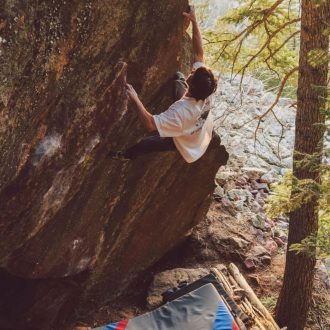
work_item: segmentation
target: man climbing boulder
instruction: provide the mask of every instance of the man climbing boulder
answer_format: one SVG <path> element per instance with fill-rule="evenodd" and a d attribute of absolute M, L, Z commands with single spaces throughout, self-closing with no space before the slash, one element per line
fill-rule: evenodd
<path fill-rule="evenodd" d="M 128 159 L 133 159 L 140 155 L 152 152 L 171 151 L 178 151 L 187 163 L 191 163 L 199 159 L 205 153 L 212 138 L 213 124 L 213 117 L 211 112 L 212 94 L 216 91 L 217 85 L 217 80 L 211 70 L 204 66 L 204 54 L 200 29 L 196 18 L 194 6 L 189 6 L 189 11 L 184 13 L 187 28 L 191 21 L 193 34 L 192 41 L 193 41 L 194 63 L 190 74 L 186 80 L 182 73 L 177 72 L 174 78 L 174 88 L 173 93 L 174 103 L 164 112 L 158 115 L 153 115 L 148 112 L 141 101 L 132 85 L 127 84 L 127 94 L 136 109 L 139 119 L 145 128 L 150 132 L 157 131 L 157 134 L 145 138 L 137 144 L 122 152 L 111 152 L 110 154 L 113 158 Z"/>

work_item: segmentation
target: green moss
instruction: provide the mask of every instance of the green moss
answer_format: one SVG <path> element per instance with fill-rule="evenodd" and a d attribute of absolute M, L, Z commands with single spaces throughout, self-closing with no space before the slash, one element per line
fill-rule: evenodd
<path fill-rule="evenodd" d="M 260 299 L 263 305 L 264 305 L 272 314 L 274 310 L 276 305 L 277 300 L 277 296 L 275 295 L 268 295 L 264 297 L 263 297 Z"/>

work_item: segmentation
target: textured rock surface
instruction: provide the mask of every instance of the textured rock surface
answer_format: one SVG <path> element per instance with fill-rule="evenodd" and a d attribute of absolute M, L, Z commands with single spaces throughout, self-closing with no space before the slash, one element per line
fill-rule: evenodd
<path fill-rule="evenodd" d="M 181 282 L 192 283 L 200 278 L 209 274 L 209 270 L 205 268 L 187 269 L 181 268 L 177 268 L 171 270 L 165 271 L 155 275 L 152 282 L 148 292 L 147 303 L 148 308 L 151 310 L 160 306 L 163 300 L 162 295 L 166 290 L 177 287 Z"/>
<path fill-rule="evenodd" d="M 159 2 L 154 0 L 132 1 L 125 0 L 45 1 L 33 3 L 8 0 L 0 3 L 0 80 L 0 147 L 1 155 L 0 178 L 0 260 L 2 293 L 0 322 L 7 327 L 22 327 L 26 329 L 48 329 L 85 302 L 93 299 L 97 309 L 97 302 L 114 299 L 142 271 L 175 245 L 206 213 L 214 187 L 214 177 L 220 165 L 226 163 L 228 155 L 215 136 L 205 157 L 189 166 L 174 152 L 149 155 L 128 163 L 106 158 L 110 149 L 120 149 L 133 144 L 144 134 L 135 114 L 126 101 L 125 92 L 126 79 L 133 83 L 150 111 L 154 113 L 164 111 L 171 101 L 170 79 L 177 68 L 187 72 L 190 51 L 185 46 L 181 13 L 187 4 L 185 0 Z M 72 295 L 81 299 L 76 307 L 70 300 Z"/>

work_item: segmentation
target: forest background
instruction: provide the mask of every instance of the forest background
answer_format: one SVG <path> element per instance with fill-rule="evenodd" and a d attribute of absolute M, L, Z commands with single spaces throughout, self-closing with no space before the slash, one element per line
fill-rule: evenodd
<path fill-rule="evenodd" d="M 289 325 L 289 329 L 302 329 L 310 303 L 314 268 L 316 259 L 330 257 L 330 168 L 329 161 L 330 149 L 325 147 L 323 136 L 330 133 L 329 120 L 330 116 L 328 92 L 329 88 L 329 68 L 330 2 L 326 0 L 312 0 L 308 1 L 288 0 L 238 0 L 229 2 L 194 0 L 202 26 L 208 65 L 222 74 L 229 74 L 234 78 L 239 77 L 241 83 L 247 74 L 262 81 L 267 90 L 273 92 L 278 96 L 266 112 L 254 118 L 255 124 L 255 144 L 259 143 L 258 136 L 261 121 L 267 116 L 272 116 L 285 129 L 273 110 L 281 96 L 292 98 L 292 111 L 297 110 L 296 132 L 296 142 L 293 154 L 294 161 L 293 170 L 287 172 L 282 181 L 273 187 L 272 197 L 268 201 L 267 210 L 270 216 L 290 215 L 289 242 L 283 287 L 276 308 L 276 318 L 280 325 Z M 299 282 L 296 286 L 290 285 L 290 281 Z M 298 320 L 290 325 L 289 318 Z M 315 136 L 314 142 L 310 144 L 311 136 Z M 291 316 L 286 314 L 285 310 L 291 310 Z M 215 19 L 220 13 L 221 19 Z"/>

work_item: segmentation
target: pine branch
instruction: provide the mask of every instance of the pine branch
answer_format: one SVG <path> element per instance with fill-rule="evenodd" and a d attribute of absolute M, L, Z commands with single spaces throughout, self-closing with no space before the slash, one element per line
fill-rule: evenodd
<path fill-rule="evenodd" d="M 282 158 L 280 154 L 280 145 L 284 137 L 284 127 L 285 126 L 281 125 L 281 133 L 280 137 L 278 141 L 277 150 L 277 156 L 280 160 L 281 162 L 282 160 Z"/>
<path fill-rule="evenodd" d="M 278 72 L 273 68 L 271 66 L 268 61 L 269 60 L 265 60 L 265 62 L 269 70 L 275 74 L 276 74 L 276 75 L 280 81 L 280 76 Z"/>
<path fill-rule="evenodd" d="M 292 34 L 286 39 L 285 40 L 282 44 L 267 57 L 265 61 L 267 61 L 272 58 L 274 57 L 274 55 L 280 51 L 291 39 L 300 33 L 300 30 L 296 31 Z"/>
<path fill-rule="evenodd" d="M 267 34 L 269 40 L 270 38 L 271 40 L 271 33 L 268 27 L 268 23 L 266 20 L 264 23 L 265 30 Z M 270 43 L 268 43 L 267 46 L 267 50 L 268 50 L 271 55 L 272 53 L 272 51 L 270 47 Z"/>
<path fill-rule="evenodd" d="M 258 52 L 253 55 L 252 56 L 244 66 L 239 70 L 237 74 L 239 74 L 241 71 L 242 73 L 240 84 L 240 89 L 244 78 L 245 73 L 247 69 L 250 65 L 262 52 L 270 43 L 274 37 L 286 27 L 292 24 L 300 21 L 300 18 L 297 18 L 287 22 L 282 25 L 277 29 L 273 32 L 271 34 L 269 38 L 267 38 L 266 42 L 262 45 Z"/>
<path fill-rule="evenodd" d="M 250 25 L 248 26 L 235 36 L 231 39 L 227 40 L 220 52 L 219 55 L 212 65 L 219 61 L 223 53 L 229 45 L 233 43 L 235 41 L 240 38 L 244 39 L 258 27 L 266 21 L 276 9 L 279 6 L 285 1 L 283 0 L 277 0 L 270 8 L 263 11 L 263 15 L 262 19 L 257 20 Z"/>
<path fill-rule="evenodd" d="M 239 47 L 237 49 L 236 53 L 235 53 L 232 65 L 231 76 L 233 75 L 234 69 L 237 59 L 239 55 L 240 54 L 244 39 L 241 39 L 240 44 L 239 42 Z"/>
<path fill-rule="evenodd" d="M 278 118 L 274 111 L 274 108 L 277 104 L 279 100 L 282 95 L 284 88 L 290 76 L 296 72 L 297 70 L 298 72 L 299 67 L 295 67 L 287 73 L 281 82 L 280 88 L 277 94 L 276 98 L 274 102 L 267 111 L 260 116 L 259 117 L 256 129 L 254 134 L 255 140 L 256 142 L 257 137 L 257 133 L 259 129 L 262 119 L 268 115 L 270 113 L 272 113 L 274 117 L 281 126 L 281 127 L 285 127 L 284 126 Z"/>

